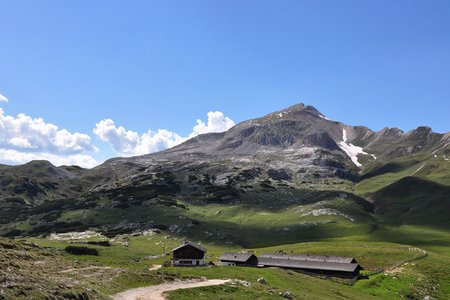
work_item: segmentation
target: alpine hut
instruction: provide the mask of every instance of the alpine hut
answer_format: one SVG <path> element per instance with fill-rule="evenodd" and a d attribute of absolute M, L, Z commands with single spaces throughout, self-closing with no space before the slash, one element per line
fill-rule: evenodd
<path fill-rule="evenodd" d="M 172 250 L 173 258 L 173 266 L 201 266 L 206 265 L 204 259 L 207 249 L 203 247 L 198 244 L 188 241 L 181 245 L 177 247 Z"/>
<path fill-rule="evenodd" d="M 220 258 L 220 264 L 224 266 L 257 266 L 258 264 L 258 259 L 254 254 L 248 253 L 243 253 L 225 252 Z"/>

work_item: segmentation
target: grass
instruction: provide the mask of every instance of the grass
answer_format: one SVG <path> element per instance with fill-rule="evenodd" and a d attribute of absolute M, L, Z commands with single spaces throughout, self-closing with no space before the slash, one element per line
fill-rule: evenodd
<path fill-rule="evenodd" d="M 401 266 L 400 270 L 393 273 L 372 276 L 367 280 L 361 280 L 354 286 L 348 286 L 344 284 L 283 270 L 234 267 L 166 268 L 151 272 L 146 270 L 153 264 L 161 264 L 171 257 L 163 255 L 182 241 L 182 237 L 161 235 L 129 237 L 129 247 L 117 243 L 110 247 L 90 246 L 99 250 L 99 256 L 73 256 L 65 253 L 64 257 L 90 264 L 122 268 L 126 271 L 116 279 L 113 284 L 104 284 L 97 287 L 99 291 L 107 295 L 132 287 L 136 287 L 158 283 L 171 278 L 190 278 L 195 277 L 218 278 L 230 278 L 248 281 L 252 286 L 241 285 L 208 287 L 170 292 L 170 299 L 190 299 L 194 298 L 205 299 L 238 299 L 242 296 L 252 299 L 273 299 L 281 297 L 277 293 L 288 290 L 298 299 L 306 298 L 311 299 L 375 299 L 422 298 L 428 295 L 441 299 L 450 291 L 450 234 L 445 231 L 417 226 L 403 226 L 401 227 L 382 227 L 369 234 L 359 234 L 330 238 L 325 241 L 284 244 L 274 246 L 246 249 L 258 253 L 284 250 L 289 253 L 314 253 L 319 254 L 353 256 L 366 268 L 389 268 L 402 261 L 411 259 L 421 253 L 416 246 L 426 249 L 428 253 L 427 257 Z M 226 251 L 238 251 L 243 249 L 239 246 L 213 242 L 202 242 L 208 249 L 207 260 L 217 261 L 219 256 Z M 68 243 L 39 238 L 27 239 L 42 246 L 63 249 Z M 255 282 L 258 277 L 264 277 L 269 285 L 260 285 Z M 152 258 L 158 255 L 162 257 Z"/>
<path fill-rule="evenodd" d="M 362 176 L 363 180 L 356 184 L 354 188 L 354 192 L 359 195 L 365 195 L 376 192 L 405 177 L 412 176 L 430 180 L 443 185 L 450 185 L 450 161 L 446 160 L 444 156 L 440 155 L 435 157 L 430 154 L 428 155 L 409 156 L 402 158 L 400 158 L 381 164 L 376 161 L 366 167 Z"/>

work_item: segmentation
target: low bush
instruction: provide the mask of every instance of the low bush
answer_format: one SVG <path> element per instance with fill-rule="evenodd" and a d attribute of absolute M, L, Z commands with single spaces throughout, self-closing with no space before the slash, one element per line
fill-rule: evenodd
<path fill-rule="evenodd" d="M 65 249 L 66 252 L 75 255 L 91 255 L 98 256 L 98 250 L 96 249 L 83 246 L 67 246 Z"/>

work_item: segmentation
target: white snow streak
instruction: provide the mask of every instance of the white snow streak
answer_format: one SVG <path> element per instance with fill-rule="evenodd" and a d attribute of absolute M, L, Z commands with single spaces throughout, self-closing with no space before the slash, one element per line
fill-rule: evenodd
<path fill-rule="evenodd" d="M 362 166 L 358 161 L 357 155 L 361 154 L 369 155 L 368 153 L 364 152 L 362 148 L 351 144 L 347 142 L 347 134 L 345 129 L 343 129 L 343 141 L 339 142 L 338 141 L 338 146 L 350 157 L 352 161 L 356 166 L 360 167 Z"/>
<path fill-rule="evenodd" d="M 326 120 L 330 121 L 332 120 L 322 115 L 319 115 L 319 117 Z"/>

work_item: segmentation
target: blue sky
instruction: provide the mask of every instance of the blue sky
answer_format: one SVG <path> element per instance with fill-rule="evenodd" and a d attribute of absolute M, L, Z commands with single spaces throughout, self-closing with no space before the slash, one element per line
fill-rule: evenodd
<path fill-rule="evenodd" d="M 9 120 L 10 132 L 0 132 L 0 163 L 21 163 L 30 158 L 48 158 L 76 156 L 74 161 L 90 157 L 100 162 L 112 156 L 140 154 L 173 145 L 196 133 L 227 129 L 232 124 L 268 113 L 301 102 L 313 105 L 329 118 L 353 125 L 365 125 L 375 130 L 388 126 L 409 130 L 426 124 L 438 132 L 449 132 L 450 96 L 450 1 L 401 0 L 393 1 L 290 1 L 234 0 L 212 1 L 90 1 L 0 0 L 0 91 L 10 102 L 1 101 L 2 117 Z M 48 124 L 55 124 L 58 128 L 49 133 Z M 42 125 L 36 125 L 36 118 L 42 118 Z M 31 125 L 32 130 L 16 129 Z M 47 128 L 44 134 L 35 128 Z"/>

